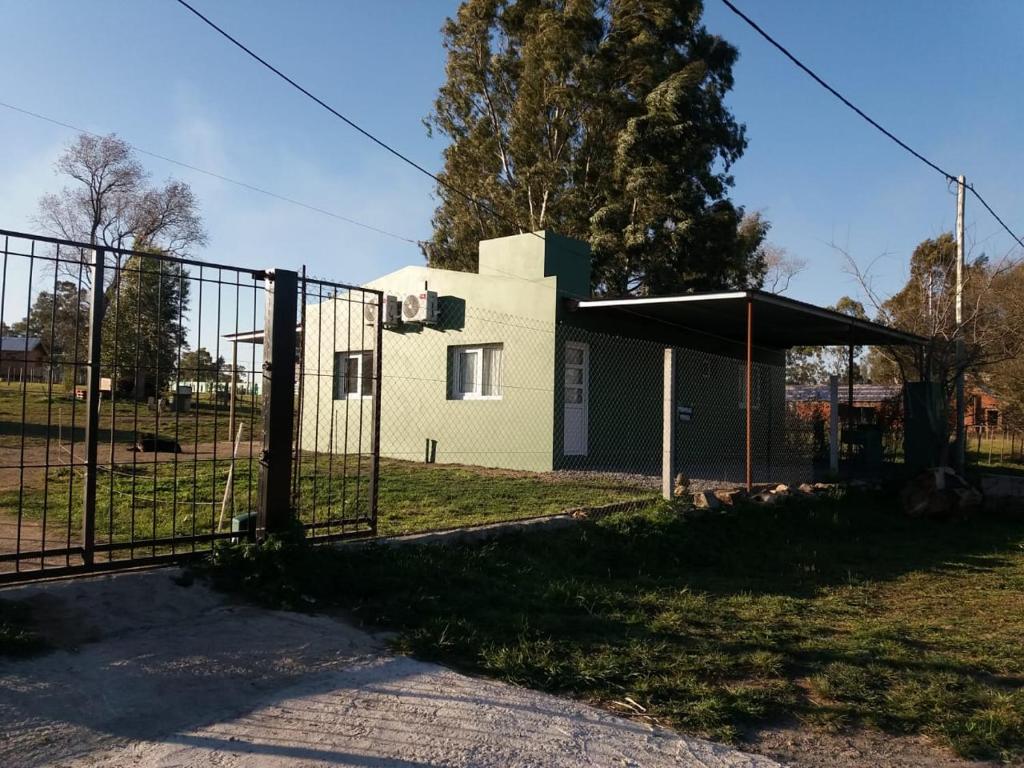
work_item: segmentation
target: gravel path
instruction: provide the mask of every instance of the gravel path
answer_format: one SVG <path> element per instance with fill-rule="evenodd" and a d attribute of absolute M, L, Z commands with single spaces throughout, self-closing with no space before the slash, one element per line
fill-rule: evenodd
<path fill-rule="evenodd" d="M 389 654 L 380 640 L 334 618 L 269 611 L 235 603 L 201 585 L 179 586 L 171 579 L 178 571 L 164 569 L 5 589 L 0 598 L 30 600 L 43 633 L 60 649 L 32 659 L 0 661 L 0 765 L 10 768 L 45 766 L 103 766 L 107 768 L 291 767 L 302 766 L 427 768 L 431 766 L 605 766 L 767 768 L 776 762 L 629 721 L 571 701 L 499 683 L 467 677 L 440 666 Z"/>

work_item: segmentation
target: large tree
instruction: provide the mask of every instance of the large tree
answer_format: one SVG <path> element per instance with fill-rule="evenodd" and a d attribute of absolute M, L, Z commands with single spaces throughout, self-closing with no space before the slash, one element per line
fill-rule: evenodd
<path fill-rule="evenodd" d="M 764 268 L 761 245 L 768 227 L 759 215 L 748 216 L 726 196 L 733 182 L 728 170 L 747 146 L 744 130 L 723 103 L 732 85 L 737 49 L 703 28 L 700 0 L 466 0 L 443 28 L 448 74 L 426 124 L 452 141 L 446 149 L 432 239 L 423 248 L 433 266 L 469 270 L 475 268 L 478 240 L 529 230 L 550 229 L 589 242 L 593 253 L 592 281 L 596 291 L 613 294 L 708 289 L 759 284 Z"/>
<path fill-rule="evenodd" d="M 88 354 L 88 318 L 89 292 L 72 280 L 56 280 L 55 290 L 41 290 L 32 304 L 27 316 L 10 327 L 9 332 L 14 335 L 39 337 L 47 350 L 51 361 L 58 365 L 67 364 L 65 375 L 73 373 L 74 366 L 69 364 L 85 361 Z"/>
<path fill-rule="evenodd" d="M 171 178 L 158 187 L 149 185 L 149 175 L 137 159 L 130 145 L 114 135 L 104 136 L 82 134 L 64 150 L 55 165 L 56 172 L 71 181 L 57 193 L 48 194 L 40 199 L 36 223 L 48 232 L 60 238 L 90 244 L 129 249 L 157 248 L 163 253 L 182 255 L 205 243 L 206 239 L 195 196 L 188 184 Z M 76 254 L 64 250 L 64 258 L 91 259 L 91 253 Z M 69 265 L 70 272 L 77 272 L 77 266 Z"/>

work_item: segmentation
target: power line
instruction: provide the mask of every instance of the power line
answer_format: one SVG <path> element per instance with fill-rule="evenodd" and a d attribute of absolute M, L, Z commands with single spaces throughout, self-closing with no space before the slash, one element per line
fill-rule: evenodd
<path fill-rule="evenodd" d="M 316 206 L 298 200 L 249 183 L 231 178 L 215 172 L 144 149 L 136 145 L 126 142 L 134 151 L 172 164 L 249 190 L 344 222 L 383 235 L 414 245 L 419 246 L 421 242 Z M 103 138 L 100 134 L 48 116 L 4 102 L 0 101 L 0 107 L 84 134 L 98 138 Z"/>
<path fill-rule="evenodd" d="M 903 149 L 951 182 L 957 182 L 957 177 L 910 146 L 867 114 L 812 70 L 729 0 L 721 0 L 724 5 L 780 52 L 796 66 L 850 109 L 876 129 Z M 1024 249 L 1024 242 L 1003 220 L 971 184 L 964 185 L 1013 239 Z"/>
<path fill-rule="evenodd" d="M 350 127 L 383 149 L 431 179 L 440 186 L 458 195 L 477 208 L 519 230 L 523 229 L 518 223 L 502 215 L 492 207 L 441 178 L 370 132 L 327 103 L 255 52 L 184 0 L 175 0 L 182 6 L 231 43 L 271 72 Z"/>

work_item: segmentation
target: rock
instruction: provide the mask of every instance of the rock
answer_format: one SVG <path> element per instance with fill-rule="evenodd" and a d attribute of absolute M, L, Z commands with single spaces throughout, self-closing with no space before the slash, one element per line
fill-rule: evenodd
<path fill-rule="evenodd" d="M 751 500 L 757 503 L 768 505 L 776 504 L 783 498 L 783 494 L 777 494 L 770 491 L 763 491 L 750 497 Z"/>
<path fill-rule="evenodd" d="M 774 493 L 779 494 L 784 494 L 788 493 L 790 489 L 788 485 L 784 484 L 778 484 L 773 490 Z"/>
<path fill-rule="evenodd" d="M 983 495 L 949 467 L 938 467 L 921 473 L 910 481 L 901 492 L 901 499 L 905 512 L 908 516 L 941 519 L 975 514 L 980 510 L 983 499 Z"/>
<path fill-rule="evenodd" d="M 714 491 L 715 498 L 725 506 L 733 506 L 747 496 L 744 490 L 738 489 L 719 489 Z"/>
<path fill-rule="evenodd" d="M 693 494 L 693 504 L 696 509 L 714 510 L 720 508 L 720 502 L 713 492 L 707 491 L 698 491 Z"/>
<path fill-rule="evenodd" d="M 808 494 L 814 494 L 818 489 L 814 486 L 808 483 L 803 483 L 797 488 L 801 493 Z"/>
<path fill-rule="evenodd" d="M 690 480 L 683 473 L 679 473 L 675 478 L 673 493 L 675 497 L 684 497 L 688 495 L 690 487 Z"/>

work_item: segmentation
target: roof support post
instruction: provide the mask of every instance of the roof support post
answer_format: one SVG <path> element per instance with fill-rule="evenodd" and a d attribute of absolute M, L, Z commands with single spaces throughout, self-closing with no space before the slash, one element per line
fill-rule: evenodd
<path fill-rule="evenodd" d="M 669 500 L 673 499 L 674 485 L 673 474 L 675 466 L 675 438 L 676 420 L 675 415 L 676 405 L 676 375 L 677 353 L 675 348 L 667 347 L 664 351 L 663 396 L 663 446 L 662 469 L 662 495 L 664 499 Z"/>
<path fill-rule="evenodd" d="M 747 304 L 745 380 L 746 384 L 745 401 L 745 485 L 748 493 L 752 491 L 753 487 L 752 458 L 752 390 L 753 378 L 752 374 L 753 356 L 752 336 L 753 332 L 753 297 L 748 295 Z"/>
<path fill-rule="evenodd" d="M 848 415 L 847 424 L 848 428 L 852 430 L 854 426 L 854 384 L 853 380 L 854 358 L 854 345 L 851 343 L 848 348 L 847 394 L 848 408 Z"/>
<path fill-rule="evenodd" d="M 839 465 L 839 381 L 837 375 L 833 374 L 829 378 L 829 400 L 830 404 L 829 415 L 829 453 L 830 471 L 834 476 L 838 475 Z"/>

